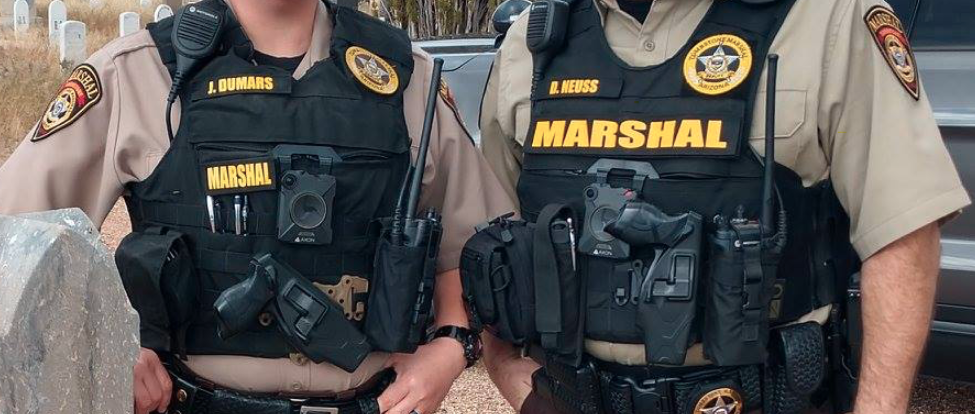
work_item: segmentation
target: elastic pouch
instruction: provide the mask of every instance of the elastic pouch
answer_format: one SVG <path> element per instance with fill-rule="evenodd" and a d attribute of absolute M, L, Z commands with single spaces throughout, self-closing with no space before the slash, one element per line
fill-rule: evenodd
<path fill-rule="evenodd" d="M 718 366 L 764 364 L 768 356 L 767 347 L 769 339 L 769 307 L 775 272 L 778 261 L 778 255 L 760 251 L 758 246 L 738 246 L 739 240 L 725 237 L 720 233 L 709 236 L 710 260 L 707 302 L 703 340 L 706 355 Z M 748 298 L 746 280 L 756 283 L 756 278 L 761 278 L 754 292 L 758 292 L 757 298 Z"/>
<path fill-rule="evenodd" d="M 364 326 L 364 332 L 375 349 L 387 352 L 406 353 L 414 352 L 424 338 L 424 333 L 431 311 L 436 269 L 436 255 L 429 252 L 430 246 L 422 243 L 418 246 L 393 245 L 385 234 L 380 239 L 375 260 L 374 273 L 370 282 L 370 290 Z"/>
<path fill-rule="evenodd" d="M 165 352 L 175 352 L 185 356 L 185 336 L 186 330 L 199 312 L 201 285 L 193 266 L 192 259 L 184 234 L 158 227 L 150 227 L 144 231 L 131 233 L 124 238 L 116 251 L 115 259 L 126 292 L 133 307 L 140 314 L 140 338 L 143 347 Z"/>

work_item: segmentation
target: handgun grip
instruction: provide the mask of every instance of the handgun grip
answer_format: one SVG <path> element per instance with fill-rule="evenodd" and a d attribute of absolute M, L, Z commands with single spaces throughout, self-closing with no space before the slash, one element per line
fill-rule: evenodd
<path fill-rule="evenodd" d="M 692 231 L 692 227 L 687 225 L 689 216 L 685 214 L 673 216 L 665 213 L 655 206 L 644 201 L 626 201 L 618 219 L 609 223 L 604 229 L 607 233 L 633 246 L 642 246 L 654 244 L 672 247 L 678 243 Z"/>
<path fill-rule="evenodd" d="M 252 272 L 248 278 L 224 291 L 213 304 L 219 322 L 218 333 L 221 338 L 226 340 L 246 330 L 256 319 L 272 298 L 273 294 L 266 270 L 258 266 L 251 266 Z"/>

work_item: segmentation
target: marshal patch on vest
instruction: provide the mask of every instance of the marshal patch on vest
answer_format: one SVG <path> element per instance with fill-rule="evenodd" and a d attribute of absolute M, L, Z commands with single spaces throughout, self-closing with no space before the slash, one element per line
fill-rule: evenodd
<path fill-rule="evenodd" d="M 684 77 L 688 85 L 697 92 L 711 96 L 725 94 L 735 89 L 745 81 L 751 72 L 753 56 L 750 45 L 742 38 L 728 34 L 721 34 L 706 38 L 690 49 L 684 61 L 683 68 Z"/>
<path fill-rule="evenodd" d="M 44 139 L 75 122 L 86 112 L 101 100 L 102 92 L 99 76 L 93 67 L 87 64 L 83 64 L 75 69 L 69 77 L 62 85 L 53 101 L 48 107 L 39 123 L 31 141 L 36 142 Z"/>
<path fill-rule="evenodd" d="M 882 6 L 875 6 L 869 10 L 865 17 L 865 21 L 878 47 L 898 79 L 912 97 L 917 101 L 920 96 L 920 89 L 914 56 L 900 19 L 890 10 Z"/>
<path fill-rule="evenodd" d="M 729 388 L 719 388 L 706 393 L 699 398 L 692 412 L 696 414 L 742 414 L 744 411 L 743 400 L 739 393 L 733 389 Z"/>
<path fill-rule="evenodd" d="M 740 121 L 720 118 L 708 119 L 686 118 L 682 119 L 640 120 L 589 120 L 581 119 L 559 120 L 537 120 L 532 126 L 526 151 L 531 153 L 612 155 L 633 156 L 728 156 L 737 154 L 740 132 Z"/>
<path fill-rule="evenodd" d="M 236 194 L 276 189 L 274 161 L 270 158 L 255 158 L 252 159 L 223 161 L 206 165 L 204 169 L 204 177 L 206 181 L 206 195 Z"/>
<path fill-rule="evenodd" d="M 361 47 L 353 46 L 346 51 L 346 63 L 349 69 L 354 76 L 362 85 L 376 93 L 383 95 L 392 95 L 398 90 L 399 84 L 398 76 L 392 65 L 377 55 Z"/>

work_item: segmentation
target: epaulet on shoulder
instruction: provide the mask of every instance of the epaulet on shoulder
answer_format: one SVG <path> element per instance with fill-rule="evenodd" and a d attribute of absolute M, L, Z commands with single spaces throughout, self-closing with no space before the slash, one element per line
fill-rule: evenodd
<path fill-rule="evenodd" d="M 171 18 L 167 18 L 157 22 L 148 24 L 147 29 L 156 47 L 162 62 L 172 74 L 175 70 L 176 54 L 172 44 L 172 39 L 171 35 L 175 19 Z"/>

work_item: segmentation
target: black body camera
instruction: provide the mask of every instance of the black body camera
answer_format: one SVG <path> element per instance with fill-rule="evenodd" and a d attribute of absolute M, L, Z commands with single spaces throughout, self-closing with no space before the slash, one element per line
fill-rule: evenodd
<path fill-rule="evenodd" d="M 332 222 L 337 180 L 330 174 L 333 164 L 341 161 L 340 157 L 332 148 L 316 146 L 280 145 L 273 150 L 273 155 L 277 161 L 281 172 L 277 220 L 278 240 L 289 243 L 312 245 L 325 245 L 331 243 L 333 235 Z"/>
<path fill-rule="evenodd" d="M 630 245 L 605 231 L 606 226 L 617 221 L 627 201 L 635 200 L 646 179 L 655 179 L 660 177 L 650 163 L 605 159 L 600 159 L 591 166 L 587 173 L 596 177 L 596 182 L 584 190 L 586 205 L 583 229 L 579 247 L 582 253 L 593 256 L 617 259 L 627 259 L 630 255 Z M 624 186 L 614 186 L 611 182 L 611 175 L 614 183 L 618 177 L 623 180 Z"/>

